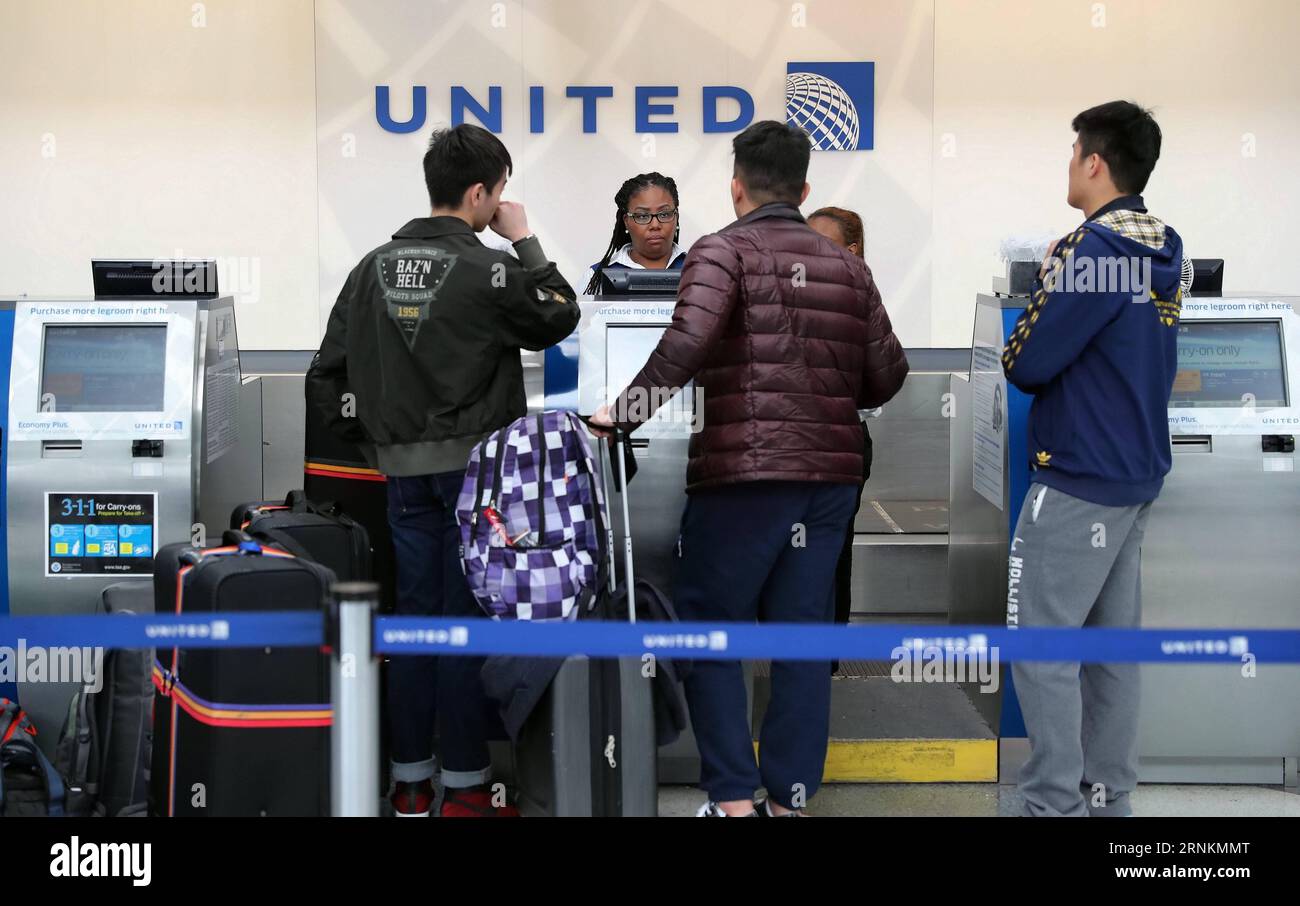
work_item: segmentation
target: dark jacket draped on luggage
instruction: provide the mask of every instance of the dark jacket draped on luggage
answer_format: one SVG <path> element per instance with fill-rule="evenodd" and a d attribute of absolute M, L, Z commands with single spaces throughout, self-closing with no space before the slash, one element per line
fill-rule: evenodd
<path fill-rule="evenodd" d="M 646 364 L 613 406 L 614 421 L 629 432 L 654 414 L 646 403 L 694 379 L 703 392 L 703 429 L 690 440 L 687 491 L 728 483 L 762 480 L 799 480 L 859 484 L 862 476 L 863 436 L 857 410 L 883 405 L 900 389 L 909 367 L 865 262 L 811 230 L 795 206 L 774 202 L 759 207 L 722 230 L 695 242 L 687 257 L 672 322 Z"/>
<path fill-rule="evenodd" d="M 532 236 L 514 244 L 518 259 L 483 245 L 467 223 L 453 216 L 414 219 L 395 234 L 392 241 L 367 254 L 350 274 L 331 313 L 325 337 L 307 375 L 306 396 L 340 437 L 373 449 L 374 465 L 386 475 L 407 476 L 464 469 L 470 450 L 486 434 L 527 413 L 520 349 L 541 350 L 571 334 L 580 319 L 575 294 Z"/>
<path fill-rule="evenodd" d="M 543 698 L 565 659 L 507 655 L 490 655 L 485 660 L 481 675 L 486 695 L 498 703 L 504 727 L 512 740 L 517 741 L 525 724 Z M 686 705 L 680 684 L 689 670 L 691 662 L 659 658 L 653 678 L 656 746 L 671 745 L 688 725 Z M 645 580 L 636 580 L 638 619 L 648 624 L 679 621 L 676 612 L 668 598 L 657 588 Z M 622 585 L 612 605 L 610 618 L 626 619 L 628 603 L 626 585 Z"/>

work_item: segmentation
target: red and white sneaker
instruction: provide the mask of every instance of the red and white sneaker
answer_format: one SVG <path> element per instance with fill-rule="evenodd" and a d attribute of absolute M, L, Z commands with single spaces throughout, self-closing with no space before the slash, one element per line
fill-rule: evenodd
<path fill-rule="evenodd" d="M 395 817 L 429 817 L 435 797 L 435 792 L 431 779 L 416 782 L 396 782 L 394 791 L 390 798 Z"/>
<path fill-rule="evenodd" d="M 493 795 L 487 786 L 476 786 L 467 788 L 447 788 L 444 792 L 444 797 L 440 810 L 440 817 L 520 817 L 518 809 L 511 805 L 495 806 L 492 801 Z"/>

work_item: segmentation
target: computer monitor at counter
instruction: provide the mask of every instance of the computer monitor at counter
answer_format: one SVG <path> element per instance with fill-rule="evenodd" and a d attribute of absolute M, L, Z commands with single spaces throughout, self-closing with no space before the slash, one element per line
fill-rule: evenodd
<path fill-rule="evenodd" d="M 1224 259 L 1191 259 L 1193 268 L 1193 280 L 1190 293 L 1194 296 L 1221 296 L 1223 291 L 1223 281 Z"/>
<path fill-rule="evenodd" d="M 679 285 L 681 274 L 681 269 L 640 269 L 619 267 L 602 269 L 597 294 L 601 298 L 645 298 L 651 296 L 675 296 Z"/>
<path fill-rule="evenodd" d="M 202 299 L 218 299 L 218 274 L 215 260 L 103 260 L 92 260 L 92 282 L 95 299 L 159 297 Z"/>

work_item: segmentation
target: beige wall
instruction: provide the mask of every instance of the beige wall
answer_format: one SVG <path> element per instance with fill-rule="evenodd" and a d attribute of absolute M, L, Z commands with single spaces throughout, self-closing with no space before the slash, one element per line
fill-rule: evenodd
<path fill-rule="evenodd" d="M 175 0 L 0 0 L 0 293 L 89 294 L 91 257 L 170 257 L 177 253 L 231 260 L 249 292 L 242 295 L 238 319 L 241 345 L 251 348 L 309 348 L 318 343 L 316 176 L 314 136 L 313 6 L 310 0 L 212 0 L 200 5 L 207 23 L 196 28 L 194 3 Z"/>
<path fill-rule="evenodd" d="M 930 169 L 933 25 L 931 4 L 906 0 L 871 0 L 872 15 L 863 17 L 860 2 L 811 2 L 802 16 L 785 0 L 636 0 L 609 2 L 470 2 L 448 5 L 449 16 L 403 0 L 320 0 L 317 5 L 317 94 L 321 232 L 321 308 L 327 312 L 355 261 L 426 205 L 419 162 L 430 128 L 451 118 L 449 85 L 462 84 L 484 102 L 489 84 L 502 88 L 502 135 L 516 166 L 505 195 L 526 203 L 530 224 L 569 281 L 581 290 L 611 238 L 615 192 L 628 177 L 654 170 L 674 178 L 680 193 L 682 239 L 687 244 L 735 219 L 729 193 L 732 134 L 702 133 L 702 85 L 741 85 L 753 96 L 756 119 L 784 117 L 786 62 L 870 59 L 875 60 L 875 151 L 814 154 L 807 210 L 835 203 L 862 210 L 878 280 L 891 294 L 898 333 L 911 345 L 926 345 L 930 336 L 930 267 L 925 250 L 931 234 Z M 674 106 L 679 132 L 639 136 L 634 130 L 635 86 L 678 85 Z M 392 85 L 394 115 L 403 121 L 410 112 L 410 85 L 427 86 L 428 116 L 424 129 L 403 136 L 385 132 L 375 123 L 374 85 Z M 612 85 L 614 96 L 599 103 L 597 132 L 583 134 L 581 104 L 564 96 L 565 85 Z M 530 133 L 527 100 L 530 84 L 545 88 L 546 130 Z"/>
<path fill-rule="evenodd" d="M 878 151 L 850 164 L 824 159 L 813 166 L 826 172 L 811 203 L 847 199 L 868 214 L 869 252 L 904 342 L 914 347 L 967 345 L 974 294 L 989 288 L 999 239 L 1012 232 L 1067 231 L 1079 217 L 1063 203 L 1071 115 L 1098 101 L 1125 96 L 1155 107 L 1166 136 L 1164 155 L 1146 194 L 1154 210 L 1180 231 L 1192 256 L 1227 258 L 1227 288 L 1300 292 L 1300 259 L 1285 242 L 1300 203 L 1300 67 L 1290 45 L 1300 30 L 1300 5 L 1286 0 L 1110 0 L 935 0 L 918 4 L 921 29 L 933 31 L 933 141 L 902 169 L 889 133 L 912 139 L 925 108 L 914 86 L 898 86 L 897 106 L 877 109 Z M 318 282 L 319 248 L 352 255 L 330 216 L 318 227 L 317 131 L 316 18 L 311 0 L 211 0 L 199 5 L 207 23 L 196 28 L 190 0 L 0 0 L 0 293 L 88 293 L 91 256 L 216 255 L 232 263 L 246 282 L 240 317 L 241 343 L 248 348 L 311 348 L 322 331 L 319 299 L 338 290 Z M 756 1 L 744 29 L 756 42 L 725 47 L 717 15 L 676 0 L 644 16 L 646 22 L 676 20 L 676 43 L 718 47 L 737 83 L 751 86 L 769 66 L 761 55 L 787 56 L 774 31 L 784 26 L 791 5 Z M 607 241 L 607 216 L 559 216 L 554 209 L 572 188 L 537 175 L 517 182 L 523 200 L 536 202 L 549 247 L 573 269 L 595 258 Z M 809 0 L 809 51 L 885 59 L 901 51 L 845 39 L 850 24 L 874 9 L 867 0 Z M 706 67 L 679 60 L 681 137 L 666 150 L 702 166 L 726 168 L 726 154 L 701 150 L 692 99 Z M 529 60 L 526 78 L 563 85 L 574 74 L 591 83 L 604 55 L 575 45 L 573 56 Z M 529 1 L 519 21 L 577 21 L 569 34 L 598 43 L 578 0 Z M 562 106 L 551 104 L 546 145 L 516 157 L 540 168 L 564 155 Z M 711 182 L 701 172 L 689 225 L 695 235 L 726 215 L 724 198 L 702 198 Z M 360 45 L 355 55 L 376 72 L 385 66 L 384 47 Z M 411 142 L 412 215 L 419 214 L 418 146 Z M 600 184 L 577 202 L 597 210 L 614 187 Z M 911 212 L 929 206 L 933 231 L 916 230 Z M 700 37 L 683 32 L 680 19 L 701 15 Z M 571 146 L 588 161 L 602 144 L 589 140 Z M 462 25 L 477 0 L 451 7 Z M 426 70 L 431 102 L 446 96 Z M 873 5 L 897 14 L 898 0 Z"/>
<path fill-rule="evenodd" d="M 1113 0 L 1103 3 L 1086 0 L 937 0 L 935 46 L 933 346 L 969 345 L 974 291 L 989 289 L 1000 237 L 1020 231 L 1068 231 L 1081 218 L 1064 204 L 1072 115 L 1098 102 L 1124 97 L 1154 108 L 1164 136 L 1162 156 L 1145 194 L 1151 210 L 1179 230 L 1189 256 L 1225 258 L 1225 289 L 1300 292 L 1300 259 L 1285 242 L 1300 206 L 1300 70 L 1293 43 L 1300 32 L 1300 5 L 1289 0 Z M 949 134 L 954 156 L 945 157 L 944 134 Z"/>

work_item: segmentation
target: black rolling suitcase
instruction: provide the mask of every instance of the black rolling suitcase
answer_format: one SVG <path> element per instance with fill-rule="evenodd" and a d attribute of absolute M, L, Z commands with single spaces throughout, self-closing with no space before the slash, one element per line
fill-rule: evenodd
<path fill-rule="evenodd" d="M 538 705 L 521 728 L 515 746 L 515 767 L 518 807 L 524 816 L 657 816 L 657 749 L 652 679 L 644 675 L 641 658 L 598 659 L 576 656 L 564 659 Z M 608 581 L 598 594 L 593 613 L 579 618 L 616 619 L 623 615 L 616 613 L 617 590 L 613 525 L 607 525 L 606 562 Z M 625 588 L 635 587 L 626 495 L 620 493 L 625 545 Z M 607 509 L 614 508 L 610 493 L 610 459 L 605 441 L 597 441 Z M 619 486 L 623 486 L 627 472 L 624 455 L 625 436 L 617 437 Z M 635 621 L 635 613 L 625 607 L 626 619 Z"/>
<path fill-rule="evenodd" d="M 318 648 L 258 648 L 244 649 L 158 649 L 154 670 L 155 698 L 150 813 L 163 816 L 323 816 L 329 814 L 330 688 L 327 659 Z M 157 612 L 191 614 L 236 611 L 320 610 L 334 575 L 325 566 L 265 546 L 238 532 L 227 532 L 220 547 L 197 549 L 187 544 L 169 544 L 156 553 L 154 576 Z"/>
<path fill-rule="evenodd" d="M 246 532 L 255 540 L 279 546 L 296 556 L 308 558 L 333 570 L 337 581 L 369 581 L 373 578 L 371 546 L 367 529 L 343 512 L 337 503 L 313 503 L 302 490 L 290 491 L 283 503 L 266 501 L 241 504 L 232 512 L 230 529 Z"/>

